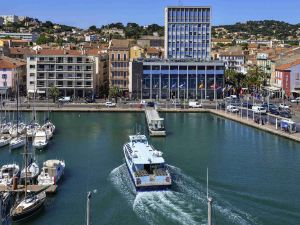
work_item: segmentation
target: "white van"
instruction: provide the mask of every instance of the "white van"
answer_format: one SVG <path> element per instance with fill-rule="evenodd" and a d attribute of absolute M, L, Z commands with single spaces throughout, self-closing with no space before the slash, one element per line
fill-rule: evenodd
<path fill-rule="evenodd" d="M 267 112 L 265 108 L 260 106 L 252 106 L 253 113 L 258 114 L 266 114 Z"/>
<path fill-rule="evenodd" d="M 195 102 L 193 101 L 191 102 L 189 102 L 189 107 L 192 108 L 202 108 L 202 105 L 200 104 L 196 101 Z"/>

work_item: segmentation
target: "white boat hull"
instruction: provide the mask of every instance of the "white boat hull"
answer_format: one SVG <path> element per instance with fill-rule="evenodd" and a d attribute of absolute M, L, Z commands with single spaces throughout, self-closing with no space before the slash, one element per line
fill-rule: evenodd
<path fill-rule="evenodd" d="M 15 149 L 20 148 L 24 146 L 25 146 L 26 142 L 26 141 L 25 139 L 15 138 L 11 140 L 10 145 L 10 149 Z"/>

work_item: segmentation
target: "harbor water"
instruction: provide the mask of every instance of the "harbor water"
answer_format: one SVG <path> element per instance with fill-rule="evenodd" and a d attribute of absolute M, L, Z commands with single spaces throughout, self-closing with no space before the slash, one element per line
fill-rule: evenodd
<path fill-rule="evenodd" d="M 232 225 L 249 224 L 280 225 L 284 224 L 295 225 L 300 224 L 300 144 L 241 124 L 205 113 L 173 113 L 161 114 L 165 119 L 167 137 L 157 138 L 149 138 L 150 143 L 156 148 L 163 152 L 173 179 L 173 186 L 171 190 L 160 192 L 146 192 L 136 193 L 128 173 L 124 160 L 122 149 L 123 144 L 128 140 L 128 135 L 133 134 L 137 131 L 147 134 L 145 115 L 141 113 L 51 113 L 50 117 L 56 126 L 57 131 L 46 150 L 35 154 L 39 164 L 46 160 L 55 158 L 65 160 L 66 164 L 65 176 L 59 186 L 57 194 L 48 198 L 45 208 L 40 214 L 21 225 L 84 225 L 86 221 L 86 196 L 88 191 L 94 191 L 92 195 L 92 218 L 93 224 L 121 225 L 160 224 L 207 224 L 206 177 L 206 168 L 209 167 L 209 194 L 213 199 L 213 224 Z M 22 163 L 22 149 L 11 151 L 7 147 L 0 150 L 0 165 L 13 162 Z M 38 117 L 41 121 L 46 116 L 41 112 Z M 29 121 L 29 113 L 23 116 Z"/>

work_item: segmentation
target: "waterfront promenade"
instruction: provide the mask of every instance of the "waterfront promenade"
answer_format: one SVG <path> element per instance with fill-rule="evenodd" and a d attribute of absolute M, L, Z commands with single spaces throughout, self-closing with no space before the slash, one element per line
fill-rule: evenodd
<path fill-rule="evenodd" d="M 279 120 L 283 118 L 276 116 L 270 114 L 269 116 L 273 120 L 269 119 L 270 123 L 267 123 L 263 125 L 254 122 L 254 118 L 251 113 L 251 109 L 249 115 L 245 115 L 246 113 L 245 111 L 241 113 L 230 113 L 216 107 L 216 104 L 210 102 L 203 105 L 203 108 L 192 109 L 190 108 L 178 108 L 171 107 L 167 105 L 161 104 L 158 108 L 158 112 L 179 113 L 211 113 L 218 116 L 232 120 L 267 132 L 287 138 L 295 141 L 300 142 L 300 135 L 299 124 L 298 122 L 297 133 L 292 134 L 281 130 L 279 125 L 276 130 L 275 120 L 276 118 Z M 141 107 L 137 104 L 123 104 L 117 107 L 106 107 L 97 103 L 92 104 L 80 103 L 73 103 L 60 105 L 52 103 L 47 105 L 43 104 L 38 104 L 35 108 L 36 111 L 43 112 L 51 111 L 52 112 L 144 112 L 144 107 Z M 19 108 L 20 111 L 31 112 L 32 108 L 27 104 L 22 104 Z M 6 107 L 6 111 L 15 111 L 16 107 L 12 104 Z"/>

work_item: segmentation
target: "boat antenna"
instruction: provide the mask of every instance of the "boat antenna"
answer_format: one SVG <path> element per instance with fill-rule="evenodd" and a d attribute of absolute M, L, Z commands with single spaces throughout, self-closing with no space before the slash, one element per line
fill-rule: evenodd
<path fill-rule="evenodd" d="M 208 167 L 207 169 L 207 195 L 208 211 L 208 223 L 206 224 L 211 225 L 212 225 L 212 198 L 208 196 Z"/>

